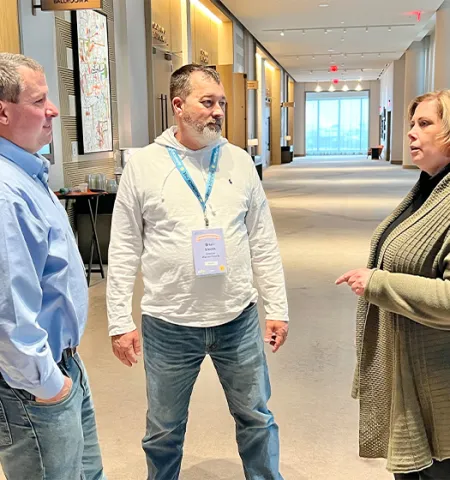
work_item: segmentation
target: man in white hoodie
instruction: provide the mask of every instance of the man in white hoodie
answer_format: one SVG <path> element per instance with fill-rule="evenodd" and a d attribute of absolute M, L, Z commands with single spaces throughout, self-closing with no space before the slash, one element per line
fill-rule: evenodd
<path fill-rule="evenodd" d="M 238 447 L 247 480 L 280 480 L 278 428 L 267 405 L 270 395 L 268 372 L 256 305 L 258 293 L 254 285 L 254 277 L 259 286 L 266 313 L 265 340 L 275 353 L 286 340 L 288 329 L 288 312 L 283 270 L 272 219 L 264 192 L 251 158 L 245 151 L 228 143 L 221 135 L 226 103 L 224 89 L 216 70 L 196 65 L 187 65 L 174 72 L 171 79 L 171 101 L 177 125 L 166 131 L 152 144 L 135 154 L 126 165 L 117 196 L 112 223 L 107 294 L 109 329 L 114 353 L 126 366 L 132 366 L 141 352 L 139 334 L 133 321 L 131 303 L 136 274 L 140 265 L 144 282 L 144 296 L 141 304 L 144 362 L 146 371 L 148 399 L 147 428 L 143 442 L 150 480 L 175 480 L 179 478 L 190 397 L 203 360 L 208 353 L 214 364 L 236 423 Z"/>

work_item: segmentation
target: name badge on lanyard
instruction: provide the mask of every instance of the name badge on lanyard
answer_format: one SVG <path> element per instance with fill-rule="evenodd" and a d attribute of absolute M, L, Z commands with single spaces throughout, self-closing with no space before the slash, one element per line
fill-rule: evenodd
<path fill-rule="evenodd" d="M 212 151 L 206 188 L 205 200 L 201 195 L 191 176 L 184 165 L 177 151 L 173 148 L 167 146 L 167 149 L 173 162 L 188 186 L 197 198 L 202 208 L 205 222 L 206 229 L 200 230 L 194 230 L 192 233 L 192 246 L 195 271 L 197 276 L 225 275 L 227 271 L 227 267 L 224 236 L 223 229 L 219 228 L 209 229 L 209 221 L 206 206 L 214 184 L 217 167 L 220 148 L 216 146 Z"/>

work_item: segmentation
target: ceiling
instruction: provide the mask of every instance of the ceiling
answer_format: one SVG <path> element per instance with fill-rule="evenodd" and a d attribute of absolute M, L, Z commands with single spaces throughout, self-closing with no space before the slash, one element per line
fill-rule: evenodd
<path fill-rule="evenodd" d="M 445 0 L 277 0 L 222 0 L 223 4 L 228 8 L 268 51 L 290 74 L 296 81 L 304 82 L 328 81 L 334 78 L 345 80 L 376 80 L 391 62 L 400 58 L 413 41 L 422 39 L 434 26 L 435 12 Z M 329 73 L 330 64 L 338 65 L 338 73 Z M 418 18 L 412 12 L 420 12 L 420 22 Z M 319 4 L 328 4 L 328 7 L 320 7 Z"/>

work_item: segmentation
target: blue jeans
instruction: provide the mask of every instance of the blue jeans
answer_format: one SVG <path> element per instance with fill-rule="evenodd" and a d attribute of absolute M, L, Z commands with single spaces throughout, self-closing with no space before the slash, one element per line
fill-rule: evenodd
<path fill-rule="evenodd" d="M 33 396 L 24 390 L 12 389 L 0 376 L 0 461 L 7 480 L 106 480 L 103 470 L 97 435 L 94 411 L 88 380 L 83 364 L 79 356 L 67 358 L 64 354 L 64 360 L 59 364 L 61 371 L 73 380 L 73 386 L 69 396 L 57 403 L 46 405 L 35 402 Z"/>
<path fill-rule="evenodd" d="M 142 325 L 148 401 L 147 424 L 146 434 L 143 440 L 143 448 L 147 456 L 148 480 L 175 480 L 179 478 L 190 397 L 203 360 L 208 353 L 211 358 L 225 393 L 230 411 L 236 422 L 236 436 L 239 453 L 243 463 L 245 478 L 249 480 L 282 480 L 279 470 L 279 447 L 278 428 L 267 406 L 270 395 L 270 383 L 256 305 L 251 305 L 234 321 L 213 328 L 197 328 L 176 325 L 144 315 Z"/>

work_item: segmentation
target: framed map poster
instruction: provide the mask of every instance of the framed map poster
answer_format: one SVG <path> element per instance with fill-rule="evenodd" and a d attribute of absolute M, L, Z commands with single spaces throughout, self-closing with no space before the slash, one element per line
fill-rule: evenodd
<path fill-rule="evenodd" d="M 75 86 L 77 104 L 78 146 L 80 154 L 113 151 L 110 75 L 107 23 L 107 16 L 94 10 L 80 10 L 72 13 Z"/>

